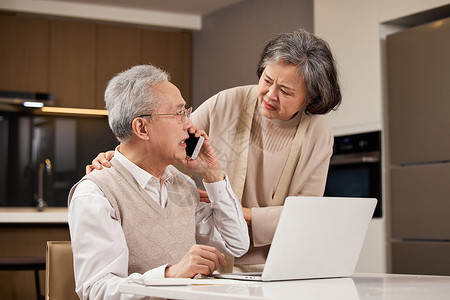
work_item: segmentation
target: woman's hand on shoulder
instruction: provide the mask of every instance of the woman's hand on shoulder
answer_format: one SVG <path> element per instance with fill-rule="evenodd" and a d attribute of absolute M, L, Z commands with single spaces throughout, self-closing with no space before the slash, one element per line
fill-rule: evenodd
<path fill-rule="evenodd" d="M 87 174 L 91 173 L 94 169 L 98 169 L 98 170 L 102 169 L 103 166 L 107 168 L 111 167 L 110 161 L 114 156 L 115 151 L 111 150 L 110 151 L 104 152 L 99 153 L 96 158 L 94 158 L 91 165 L 87 165 L 86 168 L 86 174 Z"/>

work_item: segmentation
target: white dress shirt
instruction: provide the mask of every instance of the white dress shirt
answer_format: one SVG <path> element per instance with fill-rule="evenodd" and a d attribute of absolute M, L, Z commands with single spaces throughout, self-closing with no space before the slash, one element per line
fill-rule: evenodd
<path fill-rule="evenodd" d="M 140 280 L 144 276 L 149 276 L 153 278 L 164 278 L 165 270 L 167 266 L 163 261 L 161 266 L 147 271 L 143 274 L 134 273 L 128 276 L 128 249 L 122 228 L 116 217 L 115 211 L 103 193 L 95 183 L 89 180 L 84 180 L 76 188 L 69 206 L 69 213 L 68 218 L 74 256 L 74 269 L 76 285 L 76 291 L 81 299 L 138 299 L 142 297 L 119 293 L 119 284 L 130 279 Z M 242 256 L 248 250 L 249 244 L 247 225 L 243 217 L 242 208 L 232 190 L 226 175 L 225 180 L 213 183 L 204 183 L 207 192 L 211 203 L 200 202 L 195 214 L 196 226 L 196 243 L 214 246 L 221 251 L 236 256 Z M 153 200 L 163 207 L 167 205 L 167 185 L 172 184 L 172 175 L 167 168 L 161 177 L 162 185 L 158 179 L 131 162 L 116 149 L 115 157 L 125 168 L 129 170 L 140 186 L 144 188 Z M 81 240 L 86 244 L 86 238 L 89 242 L 89 246 L 78 247 L 77 242 Z M 193 180 L 186 176 L 194 186 Z"/>

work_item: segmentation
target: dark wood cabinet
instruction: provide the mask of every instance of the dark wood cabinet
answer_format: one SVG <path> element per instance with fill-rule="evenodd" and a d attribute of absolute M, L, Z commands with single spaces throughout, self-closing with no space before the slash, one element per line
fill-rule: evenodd
<path fill-rule="evenodd" d="M 94 24 L 82 22 L 70 21 L 52 20 L 50 24 L 50 32 L 51 36 L 50 47 L 50 80 L 49 91 L 54 94 L 55 106 L 72 107 L 93 107 L 96 93 L 96 28 Z"/>
<path fill-rule="evenodd" d="M 98 25 L 97 69 L 97 90 L 95 102 L 95 108 L 104 108 L 104 91 L 109 80 L 116 74 L 140 63 L 140 29 L 136 28 L 110 25 Z"/>
<path fill-rule="evenodd" d="M 0 15 L 0 90 L 7 90 L 53 93 L 54 105 L 61 107 L 92 108 L 104 108 L 104 93 L 107 83 L 114 75 L 135 65 L 151 63 L 169 72 L 173 83 L 178 86 L 189 107 L 191 87 L 190 79 L 191 69 L 191 32 L 158 30 L 123 24 L 101 24 L 97 22 L 60 19 L 51 19 L 47 17 L 30 17 L 5 14 Z"/>
<path fill-rule="evenodd" d="M 21 91 L 48 92 L 48 70 L 49 56 L 48 52 L 49 46 L 48 22 L 45 18 L 27 17 L 18 17 L 11 15 L 4 15 L 0 14 L 0 90 Z"/>
<path fill-rule="evenodd" d="M 190 103 L 190 68 L 191 46 L 190 33 L 168 32 L 146 30 L 142 32 L 141 59 L 142 63 L 150 63 L 162 68 L 170 73 L 171 77 L 171 82 L 179 88 L 186 102 L 188 107 Z"/>

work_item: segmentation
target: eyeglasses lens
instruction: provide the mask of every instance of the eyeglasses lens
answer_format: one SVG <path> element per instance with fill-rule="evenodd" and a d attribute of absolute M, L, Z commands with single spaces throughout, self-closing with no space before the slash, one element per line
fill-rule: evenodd
<path fill-rule="evenodd" d="M 184 109 L 181 114 L 181 121 L 183 124 L 186 120 L 186 118 L 190 118 L 191 113 L 192 111 L 192 107 L 188 109 Z"/>

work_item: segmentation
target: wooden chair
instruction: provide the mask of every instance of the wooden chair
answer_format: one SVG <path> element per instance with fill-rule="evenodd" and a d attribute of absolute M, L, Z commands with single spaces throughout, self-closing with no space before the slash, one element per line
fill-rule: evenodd
<path fill-rule="evenodd" d="M 73 256 L 70 241 L 48 241 L 46 251 L 46 276 L 45 299 L 52 300 L 79 300 L 78 296 L 75 292 L 75 286 L 73 264 Z"/>

